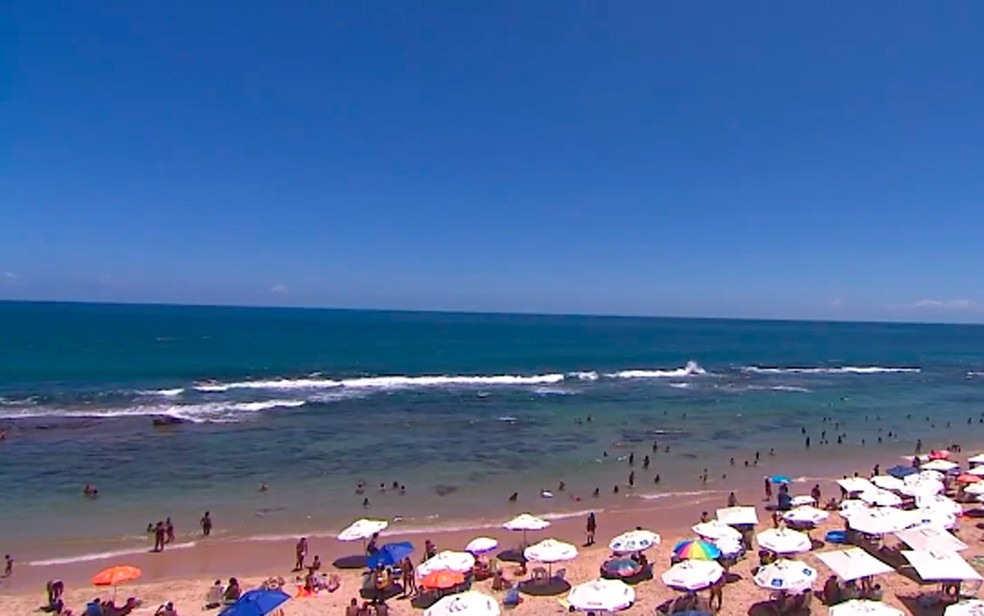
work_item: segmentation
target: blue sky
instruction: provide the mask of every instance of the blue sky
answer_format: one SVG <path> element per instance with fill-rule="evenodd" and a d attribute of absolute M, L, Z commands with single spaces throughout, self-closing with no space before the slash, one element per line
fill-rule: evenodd
<path fill-rule="evenodd" d="M 16 1 L 2 27 L 4 149 L 0 149 L 0 298 L 56 299 L 802 318 L 984 321 L 984 79 L 983 3 L 967 2 L 495 2 L 56 2 Z"/>

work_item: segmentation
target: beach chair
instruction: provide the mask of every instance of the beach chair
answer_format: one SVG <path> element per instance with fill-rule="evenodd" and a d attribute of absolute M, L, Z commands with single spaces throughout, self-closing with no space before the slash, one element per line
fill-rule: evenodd
<path fill-rule="evenodd" d="M 549 582 L 549 577 L 546 569 L 542 567 L 535 567 L 532 572 L 532 582 L 535 584 L 545 584 Z"/>
<path fill-rule="evenodd" d="M 562 568 L 557 570 L 554 574 L 554 579 L 561 581 L 565 581 L 566 575 L 566 568 Z"/>

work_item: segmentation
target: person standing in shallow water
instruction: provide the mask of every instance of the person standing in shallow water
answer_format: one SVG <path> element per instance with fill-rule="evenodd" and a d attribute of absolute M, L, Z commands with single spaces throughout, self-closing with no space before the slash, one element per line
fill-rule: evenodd
<path fill-rule="evenodd" d="M 164 523 L 163 521 L 158 521 L 153 530 L 155 542 L 154 552 L 163 552 L 165 544 L 166 533 Z"/>
<path fill-rule="evenodd" d="M 209 511 L 206 511 L 203 516 L 200 522 L 202 530 L 204 536 L 209 536 L 211 532 L 212 526 L 212 522 Z"/>

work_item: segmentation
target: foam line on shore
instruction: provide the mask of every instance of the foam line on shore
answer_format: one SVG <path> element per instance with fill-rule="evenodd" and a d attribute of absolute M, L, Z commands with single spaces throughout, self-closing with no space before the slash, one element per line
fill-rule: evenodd
<path fill-rule="evenodd" d="M 62 565 L 111 559 L 142 554 L 150 552 L 145 546 L 138 548 L 131 548 L 109 551 L 97 552 L 89 553 L 73 556 L 54 558 L 34 561 L 28 561 L 27 566 L 41 567 Z M 166 546 L 167 551 L 190 548 L 196 546 L 197 542 L 186 542 Z"/>

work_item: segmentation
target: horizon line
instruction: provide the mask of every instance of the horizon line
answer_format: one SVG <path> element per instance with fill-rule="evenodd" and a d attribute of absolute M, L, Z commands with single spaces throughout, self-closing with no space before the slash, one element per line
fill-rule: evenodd
<path fill-rule="evenodd" d="M 781 323 L 872 324 L 984 327 L 983 322 L 963 322 L 896 320 L 797 318 L 724 316 L 692 316 L 648 314 L 620 314 L 519 311 L 431 309 L 361 307 L 308 306 L 302 305 L 274 305 L 227 303 L 190 303 L 159 301 L 110 301 L 43 299 L 0 299 L 0 304 L 55 304 L 109 306 L 212 308 L 324 311 L 343 312 L 361 312 L 493 316 L 560 317 L 572 318 L 678 320 L 770 322 Z"/>

